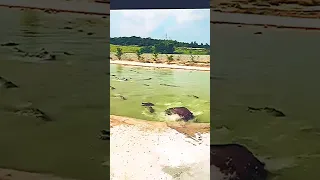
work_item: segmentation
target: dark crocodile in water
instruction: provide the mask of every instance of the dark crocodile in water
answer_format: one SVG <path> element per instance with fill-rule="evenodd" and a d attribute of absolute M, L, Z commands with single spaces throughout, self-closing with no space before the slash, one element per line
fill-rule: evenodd
<path fill-rule="evenodd" d="M 155 110 L 152 106 L 148 106 L 146 107 L 150 113 L 154 113 L 155 111 Z"/>
<path fill-rule="evenodd" d="M 189 97 L 193 97 L 197 99 L 200 98 L 198 96 L 194 95 L 188 95 Z"/>
<path fill-rule="evenodd" d="M 34 117 L 41 120 L 46 121 L 53 121 L 47 114 L 39 109 L 30 107 L 22 108 L 18 108 L 6 107 L 8 108 L 3 108 L 8 112 L 10 112 L 15 114 L 18 115 L 30 117 Z"/>
<path fill-rule="evenodd" d="M 166 110 L 165 109 L 165 113 L 168 115 L 172 115 L 175 114 L 179 115 L 182 120 L 187 121 L 188 121 L 194 118 L 194 116 L 192 112 L 190 111 L 185 107 L 172 107 L 174 108 L 170 108 Z"/>
<path fill-rule="evenodd" d="M 22 57 L 35 57 L 45 61 L 51 61 L 56 60 L 56 55 L 47 51 L 45 48 L 40 49 L 39 51 L 35 53 L 25 52 L 25 51 L 20 49 L 16 47 L 13 49 L 16 50 L 18 53 L 22 53 Z"/>
<path fill-rule="evenodd" d="M 9 81 L 6 79 L 0 76 L 0 86 L 2 86 L 7 89 L 14 88 L 18 88 L 18 85 L 14 84 L 13 82 Z"/>
<path fill-rule="evenodd" d="M 110 130 L 101 130 L 100 132 L 99 139 L 104 140 L 110 140 Z"/>
<path fill-rule="evenodd" d="M 233 175 L 227 179 L 231 180 L 266 180 L 269 173 L 265 168 L 265 164 L 255 157 L 252 152 L 251 152 L 245 147 L 241 145 L 237 144 L 222 144 L 218 145 L 210 145 L 210 166 L 214 166 L 218 168 L 222 174 L 228 176 Z"/>
<path fill-rule="evenodd" d="M 259 111 L 263 112 L 267 112 L 266 113 L 275 117 L 285 117 L 286 115 L 282 112 L 274 108 L 267 107 L 261 108 L 248 107 L 248 109 L 247 110 L 252 113 L 255 112 Z"/>
<path fill-rule="evenodd" d="M 20 44 L 16 43 L 10 42 L 8 43 L 4 43 L 0 45 L 2 46 L 18 46 Z"/>
<path fill-rule="evenodd" d="M 142 102 L 142 106 L 154 106 L 154 104 L 150 102 Z"/>
<path fill-rule="evenodd" d="M 117 97 L 123 100 L 127 100 L 127 98 L 122 95 L 118 94 L 119 95 L 113 95 L 113 97 Z"/>
<path fill-rule="evenodd" d="M 174 87 L 178 87 L 180 86 L 166 84 L 159 84 L 163 86 Z"/>

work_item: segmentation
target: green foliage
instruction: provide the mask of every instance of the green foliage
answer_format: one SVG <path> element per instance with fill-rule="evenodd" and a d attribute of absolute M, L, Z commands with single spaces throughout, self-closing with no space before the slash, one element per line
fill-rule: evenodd
<path fill-rule="evenodd" d="M 154 51 L 152 59 L 155 61 L 159 60 L 158 59 L 158 57 L 159 53 L 155 51 Z"/>
<path fill-rule="evenodd" d="M 116 56 L 120 61 L 123 54 L 122 49 L 121 48 L 117 48 L 116 55 Z"/>
<path fill-rule="evenodd" d="M 132 46 L 134 45 L 142 47 L 143 46 L 155 46 L 156 44 L 163 43 L 172 43 L 174 47 L 180 47 L 199 48 L 210 48 L 210 45 L 201 43 L 199 44 L 196 42 L 195 41 L 190 43 L 183 42 L 179 42 L 174 40 L 165 40 L 148 38 L 144 38 L 133 36 L 129 37 L 120 37 L 110 38 L 110 44 L 126 46 Z"/>
<path fill-rule="evenodd" d="M 190 54 L 190 50 L 192 53 L 192 54 L 197 55 L 209 55 L 210 53 L 210 51 L 207 51 L 211 49 L 209 48 L 207 49 L 203 48 L 199 48 L 193 49 L 195 48 L 182 47 L 178 47 L 176 48 L 175 49 L 175 54 Z"/>
<path fill-rule="evenodd" d="M 153 47 L 151 46 L 145 46 L 141 48 L 141 52 L 146 53 L 153 53 Z"/>
<path fill-rule="evenodd" d="M 172 43 L 164 42 L 161 42 L 157 43 L 154 47 L 156 52 L 163 54 L 173 54 L 175 50 L 174 44 Z"/>
<path fill-rule="evenodd" d="M 111 38 L 110 52 L 117 52 L 117 48 L 121 48 L 123 53 L 136 53 L 138 49 L 139 51 L 140 49 L 142 53 L 153 53 L 155 49 L 159 54 L 182 54 L 205 55 L 210 55 L 210 46 L 207 44 L 200 44 L 200 45 L 195 42 L 187 43 L 174 41 L 172 40 L 163 40 L 137 37 L 133 36 L 134 37 L 127 37 Z"/>
<path fill-rule="evenodd" d="M 169 55 L 167 54 L 166 56 L 168 61 L 170 62 L 174 60 L 173 57 L 173 55 Z"/>
<path fill-rule="evenodd" d="M 121 48 L 123 53 L 135 53 L 136 51 L 141 49 L 141 47 L 135 46 L 127 46 L 115 45 L 111 44 L 110 47 L 110 52 L 117 52 L 117 48 Z"/>
<path fill-rule="evenodd" d="M 142 56 L 143 53 L 141 49 L 139 50 L 138 51 L 137 49 L 136 54 L 138 58 L 138 60 L 143 60 L 144 58 Z"/>

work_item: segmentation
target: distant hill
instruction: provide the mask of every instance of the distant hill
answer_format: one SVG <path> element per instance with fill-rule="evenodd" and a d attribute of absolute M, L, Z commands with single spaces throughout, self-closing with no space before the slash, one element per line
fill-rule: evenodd
<path fill-rule="evenodd" d="M 206 44 L 201 44 L 203 43 L 198 44 L 197 42 L 185 43 L 187 42 L 179 42 L 175 40 L 167 40 L 159 39 L 145 38 L 134 36 L 130 36 L 132 37 L 118 37 L 110 38 L 110 44 L 116 45 L 127 46 L 138 46 L 142 47 L 149 46 L 155 46 L 156 44 L 163 43 L 169 43 L 176 47 L 181 47 L 198 48 L 202 48 L 209 49 L 210 47 L 210 45 Z"/>

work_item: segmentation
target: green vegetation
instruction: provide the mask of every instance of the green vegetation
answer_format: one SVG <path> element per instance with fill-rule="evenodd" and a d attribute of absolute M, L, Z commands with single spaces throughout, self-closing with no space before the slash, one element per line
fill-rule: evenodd
<path fill-rule="evenodd" d="M 136 51 L 141 49 L 141 47 L 135 46 L 127 46 L 115 45 L 111 44 L 110 47 L 110 52 L 117 52 L 117 48 L 121 48 L 123 53 L 135 53 Z"/>
<path fill-rule="evenodd" d="M 152 59 L 155 61 L 159 60 L 158 59 L 158 55 L 160 55 L 156 52 L 154 52 L 153 55 Z"/>
<path fill-rule="evenodd" d="M 156 44 L 163 43 L 170 43 L 174 45 L 176 47 L 181 47 L 200 48 L 210 48 L 210 45 L 206 44 L 199 44 L 196 42 L 187 43 L 183 42 L 179 42 L 174 40 L 164 40 L 160 39 L 144 38 L 133 36 L 129 37 L 120 37 L 110 38 L 110 44 L 120 45 L 125 46 L 129 46 L 136 45 L 141 47 L 144 46 L 155 46 Z"/>
<path fill-rule="evenodd" d="M 210 53 L 210 49 L 196 48 L 189 48 L 183 47 L 179 47 L 175 49 L 175 54 L 186 54 L 201 55 L 209 55 Z"/>
<path fill-rule="evenodd" d="M 173 55 L 165 55 L 167 56 L 167 60 L 170 62 L 174 60 L 173 57 Z"/>
<path fill-rule="evenodd" d="M 138 50 L 137 49 L 136 54 L 138 58 L 138 60 L 143 60 L 145 58 L 143 57 L 142 56 L 143 52 L 140 50 L 142 49 Z"/>
<path fill-rule="evenodd" d="M 122 57 L 123 53 L 121 48 L 117 48 L 116 52 L 116 56 L 120 61 L 121 59 L 121 55 Z"/>
<path fill-rule="evenodd" d="M 110 52 L 117 52 L 117 48 L 121 48 L 123 53 L 137 53 L 135 52 L 139 51 L 142 53 L 152 53 L 156 52 L 159 54 L 185 54 L 202 55 L 206 55 L 210 54 L 210 45 L 206 44 L 199 44 L 196 42 L 187 43 L 183 42 L 180 42 L 172 40 L 162 40 L 158 39 L 144 38 L 133 36 L 131 37 L 121 37 L 111 38 L 110 43 L 111 43 L 110 48 Z"/>

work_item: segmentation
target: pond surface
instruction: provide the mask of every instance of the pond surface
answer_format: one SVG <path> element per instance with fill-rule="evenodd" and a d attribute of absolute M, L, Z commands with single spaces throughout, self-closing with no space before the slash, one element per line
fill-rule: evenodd
<path fill-rule="evenodd" d="M 315 19 L 307 18 L 285 17 L 275 16 L 259 15 L 251 14 L 229 13 L 213 12 L 212 10 L 211 15 L 211 21 L 219 21 L 233 23 L 259 24 L 264 25 L 264 24 L 280 26 L 296 27 L 307 28 L 320 28 L 320 23 L 319 19 L 313 18 Z"/>
<path fill-rule="evenodd" d="M 212 76 L 219 76 L 223 79 L 211 81 L 212 95 L 211 143 L 225 143 L 236 142 L 245 145 L 267 163 L 268 170 L 280 174 L 273 179 L 287 180 L 300 179 L 319 179 L 320 145 L 320 130 L 319 111 L 320 89 L 319 76 L 320 56 L 319 49 L 320 35 L 319 31 L 267 29 L 256 27 L 240 27 L 229 25 L 212 25 L 212 40 L 211 44 L 214 61 L 211 70 Z M 287 116 L 282 118 L 273 117 L 262 113 L 250 113 L 246 110 L 248 106 L 259 107 L 272 107 L 282 111 Z M 259 35 L 253 34 L 258 31 L 263 33 Z"/>
<path fill-rule="evenodd" d="M 147 120 L 156 121 L 161 121 L 174 120 L 167 117 L 164 112 L 167 109 L 171 107 L 179 107 L 183 106 L 188 108 L 196 117 L 196 122 L 210 122 L 210 76 L 209 72 L 163 69 L 139 67 L 134 67 L 111 64 L 110 67 L 111 76 L 110 85 L 116 89 L 110 90 L 110 96 L 111 114 L 130 117 Z M 141 105 L 142 102 L 150 102 L 154 104 L 155 113 L 150 113 L 149 110 Z M 126 98 L 126 100 L 120 99 L 120 95 Z M 126 81 L 122 80 L 124 79 L 129 79 Z"/>
<path fill-rule="evenodd" d="M 81 180 L 104 180 L 109 178 L 109 166 L 102 164 L 109 159 L 109 143 L 98 138 L 99 131 L 109 127 L 109 107 L 108 94 L 107 69 L 108 45 L 106 41 L 108 34 L 108 20 L 98 16 L 86 16 L 79 14 L 60 13 L 56 14 L 48 14 L 41 11 L 34 11 L 4 8 L 0 8 L 0 20 L 3 28 L 0 29 L 1 36 L 0 43 L 17 43 L 17 46 L 0 46 L 0 76 L 19 85 L 18 89 L 6 89 L 0 86 L 0 140 L 1 144 L 0 153 L 0 168 L 16 169 L 24 171 L 51 173 L 61 177 L 69 177 Z M 29 106 L 40 109 L 54 120 L 51 122 L 44 122 L 34 117 L 23 114 L 17 114 L 4 111 L 6 106 L 15 107 L 24 107 Z M 33 54 L 44 48 L 49 52 L 56 55 L 56 61 L 44 61 L 39 58 L 24 56 L 24 53 L 20 53 L 14 48 L 18 48 L 26 52 Z M 88 31 L 94 34 L 87 35 Z"/>

